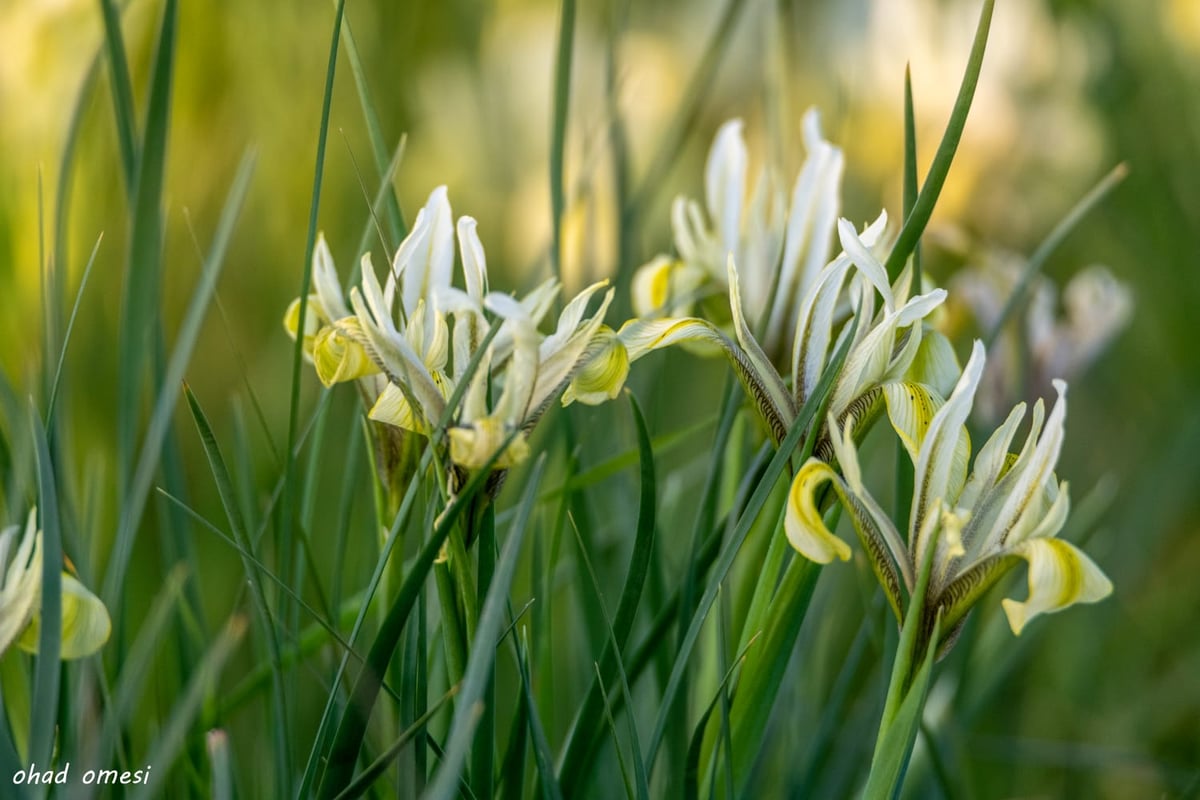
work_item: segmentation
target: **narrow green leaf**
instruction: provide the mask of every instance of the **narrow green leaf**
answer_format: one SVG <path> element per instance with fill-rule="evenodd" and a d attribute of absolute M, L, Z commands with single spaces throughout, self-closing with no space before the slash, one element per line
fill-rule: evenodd
<path fill-rule="evenodd" d="M 611 710 L 612 704 L 598 669 L 598 665 L 594 664 L 596 677 L 599 682 L 604 711 L 604 718 L 612 740 L 626 798 L 632 800 L 635 796 L 632 781 L 629 775 L 629 771 L 616 728 L 616 724 Z"/>
<path fill-rule="evenodd" d="M 494 464 L 519 431 L 515 431 L 502 444 L 483 467 L 472 475 L 463 490 L 446 508 L 438 518 L 438 523 L 412 563 L 384 620 L 357 679 L 337 730 L 329 756 L 327 769 L 318 794 L 322 797 L 332 797 L 349 783 L 366 730 L 366 725 L 380 688 L 382 678 L 418 596 L 443 544 L 462 513 L 487 484 Z"/>
<path fill-rule="evenodd" d="M 527 634 L 523 633 L 522 640 L 519 646 L 515 644 L 521 680 L 522 694 L 529 723 L 530 734 L 534 745 L 535 764 L 539 778 L 543 800 L 562 800 L 563 794 L 556 777 L 548 741 L 538 713 L 528 666 L 528 645 Z"/>
<path fill-rule="evenodd" d="M 338 52 L 346 0 L 337 0 L 334 22 L 332 28 L 318 136 L 304 260 L 301 270 L 302 279 L 299 293 L 298 330 L 304 330 L 307 316 L 309 294 L 312 282 L 312 263 L 315 246 L 329 124 Z M 300 504 L 296 501 L 296 442 L 298 433 L 304 336 L 297 336 L 294 345 L 290 385 L 287 435 L 282 478 L 282 509 L 276 530 L 280 564 L 293 564 L 293 517 Z M 288 763 L 276 764 L 276 770 L 281 772 L 287 794 L 291 795 L 291 769 Z M 307 781 L 311 776 L 307 769 L 303 780 Z"/>
<path fill-rule="evenodd" d="M 959 91 L 943 136 L 917 199 L 911 211 L 906 217 L 901 231 L 885 265 L 887 275 L 897 275 L 909 257 L 914 251 L 933 211 L 948 174 L 963 132 L 979 79 L 994 9 L 995 0 L 984 0 L 975 36 Z"/>
<path fill-rule="evenodd" d="M 54 415 L 58 393 L 61 382 L 63 365 L 82 297 L 89 279 L 99 247 L 103 239 L 103 234 L 99 234 L 86 265 L 75 299 L 61 346 L 51 386 L 46 415 L 46 429 L 53 429 Z"/>
<path fill-rule="evenodd" d="M 527 531 L 545 461 L 544 455 L 534 467 L 519 506 L 519 510 L 496 565 L 496 570 L 481 611 L 472 653 L 469 658 L 460 696 L 456 703 L 446 746 L 447 755 L 430 783 L 426 796 L 431 800 L 450 800 L 455 794 L 475 725 L 481 712 L 487 686 L 494 678 L 493 667 L 496 647 L 521 545 Z M 491 777 L 489 773 L 485 784 L 490 787 Z M 474 788 L 480 784 L 473 781 Z"/>
<path fill-rule="evenodd" d="M 739 695 L 732 708 L 730 725 L 733 748 L 733 775 L 737 792 L 744 792 L 753 766 L 762 745 L 768 722 L 809 607 L 820 571 L 819 566 L 797 555 L 789 564 L 771 605 L 771 613 L 765 629 L 765 636 L 757 658 L 748 660 L 742 671 Z M 784 539 L 779 531 L 776 538 Z"/>
<path fill-rule="evenodd" d="M 750 649 L 758 640 L 760 633 L 754 633 L 743 646 L 724 674 L 715 691 L 714 695 L 701 714 L 693 734 L 688 750 L 684 776 L 684 796 L 686 800 L 697 800 L 699 789 L 700 756 L 702 752 L 707 722 L 724 697 L 729 695 L 726 691 L 738 669 L 743 663 Z"/>
<path fill-rule="evenodd" d="M 554 81 L 554 98 L 549 171 L 553 237 L 552 241 L 551 260 L 553 274 L 561 279 L 562 269 L 562 238 L 561 227 L 566 205 L 566 188 L 564 184 L 564 163 L 566 132 L 569 107 L 576 11 L 576 0 L 562 0 Z"/>
<path fill-rule="evenodd" d="M 811 453 L 816 443 L 815 426 L 821 426 L 832 395 L 831 389 L 844 361 L 854 337 L 845 335 L 813 394 L 799 411 L 794 422 L 775 453 L 742 514 L 732 535 L 721 551 L 708 584 L 682 642 L 665 689 L 661 706 L 646 758 L 647 767 L 652 769 L 679 685 L 703 623 L 714 601 L 719 588 L 757 517 L 794 454 L 803 434 L 813 423 L 814 429 L 806 439 L 799 459 L 802 463 Z"/>
<path fill-rule="evenodd" d="M 234 614 L 228 621 L 217 637 L 185 688 L 144 762 L 157 770 L 153 778 L 137 787 L 130 795 L 131 800 L 147 800 L 159 793 L 169 771 L 187 742 L 189 732 L 200 710 L 205 697 L 215 690 L 222 668 L 235 650 L 246 630 L 246 623 L 243 617 Z"/>
<path fill-rule="evenodd" d="M 116 603 L 122 591 L 138 528 L 171 423 L 183 378 L 198 339 L 225 257 L 234 229 L 248 190 L 254 162 L 253 156 L 247 153 L 240 164 L 217 226 L 212 248 L 203 266 L 199 281 L 192 295 L 169 360 L 133 476 L 122 506 L 105 580 L 103 596 L 106 601 Z"/>
<path fill-rule="evenodd" d="M 616 640 L 612 620 L 605 607 L 598 578 L 577 527 L 574 527 L 583 563 L 592 586 L 595 597 L 595 603 L 603 620 L 608 638 L 607 645 L 613 654 L 621 689 L 621 696 L 627 709 L 633 708 L 628 679 L 621 653 L 621 647 Z M 649 794 L 647 772 L 641 756 L 641 746 L 633 713 L 628 713 L 626 717 L 628 724 L 630 743 L 634 764 L 634 783 L 638 800 L 648 800 Z M 624 771 L 623 761 L 609 697 L 605 690 L 603 678 L 598 665 L 594 664 L 605 718 L 612 731 L 615 746 Z"/>
<path fill-rule="evenodd" d="M 319 777 L 318 773 L 326 756 L 326 746 L 330 736 L 344 735 L 350 738 L 351 732 L 341 733 L 341 725 L 347 721 L 344 716 L 334 734 L 334 714 L 338 693 L 349 659 L 349 652 L 343 655 L 333 682 L 335 690 L 329 693 L 299 788 L 298 797 L 309 797 Z M 359 613 L 354 623 L 349 639 L 351 645 L 355 644 L 365 621 L 368 609 L 390 563 L 390 556 L 401 530 L 407 525 L 416 500 L 421 481 L 412 479 L 409 484 L 387 537 L 364 595 Z M 439 428 L 444 427 L 450 416 L 455 413 L 472 376 L 481 364 L 484 353 L 500 329 L 500 325 L 492 325 L 468 365 L 463 379 L 455 389 L 448 401 L 444 419 L 439 421 Z M 428 442 L 414 475 L 424 475 L 433 460 L 434 442 Z M 369 694 L 372 702 L 377 691 L 364 684 L 362 689 L 364 696 Z M 430 556 L 430 565 L 436 557 L 438 548 L 434 547 Z M 282 476 L 275 490 L 281 494 L 283 481 Z M 477 491 L 479 487 L 468 483 L 468 490 Z M 391 657 L 380 652 L 380 656 L 385 662 Z M 419 581 L 410 591 L 419 592 Z M 460 507 L 454 511 L 454 519 L 462 511 Z M 449 525 L 442 537 L 443 542 L 450 529 Z M 393 611 L 407 615 L 408 611 L 397 611 L 393 606 Z M 369 676 L 370 672 L 364 671 L 359 677 Z M 425 573 L 431 567 L 427 565 L 420 572 Z M 423 550 L 422 557 L 430 554 Z M 349 748 L 349 744 L 344 742 L 343 747 Z M 327 392 L 323 398 L 331 397 Z M 381 649 L 385 646 L 377 641 Z"/>
<path fill-rule="evenodd" d="M 495 673 L 494 654 L 485 672 L 479 699 L 480 713 L 474 732 L 474 743 L 471 748 L 470 784 L 478 800 L 492 800 L 494 788 L 495 724 Z M 489 504 L 483 510 L 479 521 L 477 539 L 477 597 L 489 597 L 496 566 L 495 507 Z M 474 642 L 476 653 L 482 647 L 486 650 L 487 640 L 477 638 L 482 633 L 476 627 Z M 528 524 L 528 512 L 523 503 L 518 509 L 518 519 L 524 514 L 523 524 Z"/>
<path fill-rule="evenodd" d="M 918 179 L 917 146 L 915 126 L 915 110 L 912 90 L 911 65 L 906 65 L 904 91 L 904 115 L 905 147 L 903 191 L 903 217 L 906 221 L 911 215 L 919 196 L 920 190 Z M 920 294 L 921 281 L 920 243 L 919 236 L 912 253 L 913 269 L 912 295 Z M 889 280 L 894 282 L 902 269 L 902 263 L 895 274 L 888 273 Z"/>
<path fill-rule="evenodd" d="M 345 20 L 342 28 L 347 58 L 355 83 L 375 164 L 381 175 L 382 183 L 380 188 L 390 235 L 395 247 L 408 232 L 403 214 L 391 182 L 391 177 L 394 173 L 396 158 L 389 167 L 388 150 L 377 110 L 368 85 L 365 72 L 349 20 Z M 403 140 L 397 154 L 403 150 Z"/>
<path fill-rule="evenodd" d="M 148 613 L 132 645 L 125 655 L 104 716 L 104 721 L 95 763 L 99 765 L 111 763 L 123 726 L 129 722 L 139 700 L 147 687 L 147 680 L 181 595 L 187 575 L 186 566 L 180 565 L 167 574 L 163 586 L 152 602 Z"/>
<path fill-rule="evenodd" d="M 389 767 L 391 763 L 428 723 L 431 718 L 457 693 L 459 686 L 454 686 L 432 705 L 401 733 L 399 737 L 342 792 L 334 800 L 352 800 L 365 794 L 375 781 L 379 779 Z"/>
<path fill-rule="evenodd" d="M 322 630 L 345 651 L 349 652 L 353 658 L 361 662 L 362 658 L 355 652 L 349 642 L 341 636 L 328 614 L 323 614 L 304 600 L 302 595 L 283 578 L 274 573 L 243 544 L 232 538 L 192 508 L 170 493 L 160 489 L 160 494 L 175 507 L 180 509 L 196 522 L 220 538 L 237 552 L 243 560 L 244 568 L 254 570 L 253 575 L 248 574 L 248 580 L 258 580 L 259 576 L 265 576 L 314 620 L 317 627 Z M 279 658 L 281 665 L 285 663 L 281 645 Z"/>
<path fill-rule="evenodd" d="M 49 766 L 54 753 L 60 690 L 60 654 L 62 627 L 62 579 L 63 557 L 57 488 L 45 430 L 31 402 L 30 423 L 34 438 L 37 466 L 38 498 L 38 523 L 42 532 L 42 577 L 38 650 L 35 665 L 32 710 L 29 739 L 29 758 L 32 763 Z"/>
<path fill-rule="evenodd" d="M 602 722 L 599 716 L 604 705 L 598 689 L 604 676 L 611 676 L 630 635 L 649 571 L 656 525 L 656 503 L 657 485 L 654 467 L 654 455 L 644 417 L 634 395 L 629 393 L 630 406 L 635 420 L 640 463 L 640 486 L 639 509 L 634 544 L 612 632 L 599 661 L 599 675 L 592 682 L 566 740 L 558 779 L 565 793 L 571 796 L 585 775 L 584 762 Z"/>
<path fill-rule="evenodd" d="M 157 329 L 158 303 L 161 281 L 163 229 L 163 189 L 172 89 L 177 22 L 177 0 L 166 0 L 153 64 L 143 143 L 138 157 L 131 215 L 130 249 L 125 279 L 121 328 L 119 339 L 120 366 L 118 382 L 117 445 L 117 468 L 120 496 L 127 496 L 126 477 L 131 474 L 148 356 L 151 351 L 151 338 Z"/>
<path fill-rule="evenodd" d="M 127 193 L 133 196 L 137 166 L 136 125 L 132 85 L 120 21 L 120 16 L 113 0 L 100 0 L 100 4 L 105 33 L 105 45 L 108 55 L 110 77 L 118 143 Z"/>
<path fill-rule="evenodd" d="M 508 733 L 506 751 L 501 762 L 498 783 L 499 796 L 506 800 L 522 797 L 524 793 L 525 775 L 529 744 L 529 733 L 530 723 L 526 705 L 518 695 L 516 702 L 516 709 L 512 717 Z M 509 633 L 516 639 L 516 620 L 514 620 L 505 636 Z M 534 581 L 533 586 L 539 585 Z"/>
<path fill-rule="evenodd" d="M 919 728 L 931 679 L 940 629 L 940 619 L 934 623 L 934 632 L 922 661 L 902 701 L 885 728 L 881 730 L 881 737 L 876 748 L 866 786 L 863 793 L 864 800 L 893 800 L 899 796 L 905 774 Z"/>
<path fill-rule="evenodd" d="M 1031 285 L 1053 253 L 1086 216 L 1122 182 L 1128 174 L 1128 166 L 1121 162 L 1102 178 L 1062 219 L 1039 245 L 1028 260 L 1017 284 L 1013 289 L 993 327 L 988 333 L 984 345 L 990 349 L 1001 332 L 1026 299 Z"/>
<path fill-rule="evenodd" d="M 280 730 L 289 730 L 286 696 L 284 690 L 284 674 L 280 654 L 279 636 L 258 571 L 247 554 L 252 554 L 228 470 L 207 418 L 190 388 L 184 384 L 184 393 L 202 442 L 215 483 L 235 540 L 243 553 L 243 565 L 250 588 L 260 632 L 265 642 L 273 673 L 273 720 Z M 273 741 L 283 749 L 287 749 L 284 737 L 273 737 Z M 276 758 L 286 764 L 291 758 L 285 753 L 277 753 Z M 289 776 L 280 777 L 290 795 Z"/>

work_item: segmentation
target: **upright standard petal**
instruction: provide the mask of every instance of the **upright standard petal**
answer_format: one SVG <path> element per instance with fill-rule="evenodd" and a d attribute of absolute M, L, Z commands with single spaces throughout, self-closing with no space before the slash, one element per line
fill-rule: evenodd
<path fill-rule="evenodd" d="M 976 341 L 964 372 L 951 395 L 934 416 L 921 447 L 915 470 L 914 499 L 910 528 L 914 537 L 911 546 L 914 563 L 921 563 L 925 544 L 919 540 L 922 522 L 936 500 L 952 501 L 958 497 L 966 480 L 967 454 L 962 452 L 961 437 L 985 363 L 983 342 Z"/>
<path fill-rule="evenodd" d="M 745 199 L 748 164 L 748 155 L 742 133 L 743 123 L 739 118 L 727 122 L 719 129 L 711 150 L 706 167 L 705 180 L 706 200 L 722 251 L 721 258 L 737 252 L 741 234 L 742 209 Z"/>
<path fill-rule="evenodd" d="M 773 351 L 792 336 L 795 325 L 795 309 L 801 298 L 808 296 L 823 266 L 827 263 L 832 245 L 834 228 L 840 208 L 840 193 L 844 162 L 842 151 L 825 140 L 821 133 L 818 111 L 810 108 L 803 117 L 802 126 L 807 156 L 793 187 L 785 230 L 783 252 L 777 290 L 772 300 L 767 330 L 771 332 L 766 343 L 767 349 Z M 777 330 L 779 339 L 775 341 L 770 338 Z"/>

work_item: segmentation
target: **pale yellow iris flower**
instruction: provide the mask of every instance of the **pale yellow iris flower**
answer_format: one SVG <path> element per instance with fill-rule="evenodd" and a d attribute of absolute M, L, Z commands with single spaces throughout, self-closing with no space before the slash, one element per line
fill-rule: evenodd
<path fill-rule="evenodd" d="M 717 132 L 705 169 L 705 210 L 694 200 L 681 197 L 674 201 L 671 216 L 677 259 L 660 255 L 638 270 L 633 279 L 633 308 L 638 317 L 693 315 L 713 318 L 699 310 L 705 298 L 724 295 L 728 290 L 726 264 L 731 257 L 738 268 L 745 313 L 749 326 L 760 334 L 762 347 L 772 357 L 780 355 L 794 334 L 799 304 L 816 280 L 828 260 L 835 233 L 844 160 L 841 151 L 822 137 L 817 112 L 811 109 L 803 117 L 802 128 L 807 157 L 793 185 L 790 198 L 784 196 L 772 169 L 759 169 L 751 195 L 747 196 L 749 158 L 739 118 L 725 123 Z"/>
<path fill-rule="evenodd" d="M 804 404 L 812 397 L 842 337 L 853 337 L 844 365 L 834 385 L 830 412 L 840 422 L 852 415 L 859 434 L 877 413 L 884 398 L 880 386 L 893 382 L 912 382 L 944 387 L 953 381 L 959 370 L 948 342 L 923 322 L 944 301 L 946 294 L 941 288 L 910 297 L 911 271 L 905 269 L 892 286 L 877 255 L 888 219 L 884 213 L 860 234 L 847 220 L 840 220 L 836 228 L 844 251 L 819 271 L 797 305 L 787 377 L 778 370 L 749 324 L 742 295 L 740 270 L 731 257 L 726 267 L 733 334 L 731 339 L 716 323 L 695 317 L 630 320 L 616 335 L 631 362 L 654 350 L 681 343 L 707 342 L 724 350 L 776 442 L 782 440 Z M 828 449 L 827 436 L 823 436 L 817 452 Z"/>
<path fill-rule="evenodd" d="M 314 264 L 314 295 L 309 299 L 317 320 L 305 326 L 305 348 L 325 385 L 365 379 L 377 382 L 368 413 L 372 420 L 426 436 L 437 433 L 453 393 L 466 381 L 462 402 L 445 427 L 451 461 L 467 470 L 482 468 L 497 452 L 496 469 L 510 468 L 529 455 L 525 436 L 556 396 L 566 391 L 563 401 L 600 402 L 617 394 L 594 369 L 581 369 L 598 347 L 592 341 L 601 334 L 603 317 L 613 295 L 610 289 L 590 316 L 586 313 L 591 298 L 606 287 L 603 281 L 587 288 L 565 306 L 552 333 L 544 335 L 539 329 L 560 291 L 557 280 L 548 280 L 520 299 L 489 290 L 486 257 L 472 217 L 453 218 L 444 186 L 437 188 L 416 217 L 411 231 L 398 248 L 385 283 L 381 286 L 369 254 L 362 257 L 362 284 L 352 288 L 346 305 L 330 260 Z M 456 237 L 462 270 L 462 288 L 453 285 Z M 294 336 L 299 327 L 290 310 L 284 324 Z M 480 360 L 473 374 L 467 371 L 476 356 Z M 489 409 L 489 394 L 498 398 Z M 478 352 L 491 333 L 485 352 Z"/>
<path fill-rule="evenodd" d="M 24 527 L 13 525 L 0 531 L 0 656 L 13 644 L 28 652 L 37 652 L 40 628 L 43 567 L 42 532 L 37 525 L 37 508 L 31 510 Z M 99 599 L 70 574 L 63 572 L 61 585 L 62 603 L 62 619 L 60 657 L 65 660 L 83 658 L 96 652 L 107 642 L 112 627 L 106 608 Z"/>
<path fill-rule="evenodd" d="M 841 475 L 827 462 L 813 458 L 798 472 L 790 489 L 785 528 L 789 541 L 802 555 L 821 564 L 850 558 L 850 547 L 827 528 L 820 512 L 820 491 L 828 483 L 838 495 L 899 620 L 904 617 L 901 583 L 907 595 L 914 590 L 916 572 L 932 542 L 936 542 L 922 626 L 928 632 L 940 612 L 943 649 L 950 644 L 974 604 L 991 587 L 1022 561 L 1028 564 L 1028 598 L 1023 601 L 1006 599 L 1001 602 L 1013 632 L 1019 635 L 1032 618 L 1079 603 L 1095 603 L 1112 593 L 1112 583 L 1088 556 L 1068 542 L 1056 538 L 1067 517 L 1069 502 L 1068 484 L 1058 482 L 1054 470 L 1064 438 L 1066 383 L 1055 382 L 1058 399 L 1047 418 L 1040 400 L 1034 406 L 1030 431 L 1018 454 L 1008 450 L 1025 413 L 1025 404 L 1018 405 L 978 452 L 968 477 L 970 443 L 965 427 L 986 361 L 979 341 L 947 401 L 934 390 L 917 384 L 884 386 L 889 419 L 915 464 L 915 486 L 907 537 L 902 538 L 895 525 L 865 487 L 849 422 L 833 431 L 833 449 Z"/>

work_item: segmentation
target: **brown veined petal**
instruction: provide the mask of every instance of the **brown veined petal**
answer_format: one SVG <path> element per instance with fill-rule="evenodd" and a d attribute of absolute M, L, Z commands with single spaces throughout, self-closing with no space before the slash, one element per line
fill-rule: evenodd
<path fill-rule="evenodd" d="M 898 541 L 898 534 L 892 529 L 889 536 L 881 527 L 892 525 L 870 495 L 854 493 L 828 464 L 814 458 L 806 463 L 797 474 L 789 491 L 785 519 L 785 532 L 791 545 L 802 555 L 817 563 L 828 564 L 836 558 L 846 562 L 851 554 L 849 546 L 826 527 L 816 500 L 816 492 L 826 483 L 833 487 L 850 518 L 864 550 L 898 620 L 902 619 L 900 600 L 900 577 L 894 557 L 889 551 L 888 540 Z"/>
<path fill-rule="evenodd" d="M 928 386 L 911 382 L 898 382 L 882 385 L 882 389 L 890 422 L 913 462 L 917 461 L 921 446 L 931 423 L 936 413 L 944 404 L 944 399 Z"/>

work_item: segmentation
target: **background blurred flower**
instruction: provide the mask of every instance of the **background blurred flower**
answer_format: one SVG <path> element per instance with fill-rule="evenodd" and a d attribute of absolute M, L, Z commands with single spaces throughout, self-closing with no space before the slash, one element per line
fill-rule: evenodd
<path fill-rule="evenodd" d="M 1048 393 L 1053 379 L 1072 380 L 1084 372 L 1109 346 L 1130 321 L 1134 306 L 1130 290 L 1104 266 L 1092 265 L 1074 274 L 1063 288 L 1060 311 L 1059 294 L 1051 280 L 1039 275 L 1028 290 L 1027 308 L 994 341 L 976 405 L 980 418 L 994 425 L 1016 400 L 1031 400 Z M 1025 270 L 1025 260 L 1015 254 L 994 250 L 983 253 L 977 262 L 956 273 L 950 282 L 953 327 L 973 329 L 980 335 L 990 335 Z M 963 324 L 964 308 L 974 320 L 974 326 Z"/>
<path fill-rule="evenodd" d="M 24 529 L 15 524 L 0 531 L 0 656 L 14 643 L 24 650 L 37 653 L 39 641 L 43 573 L 42 532 L 37 526 L 37 508 L 30 510 Z M 86 657 L 98 651 L 108 640 L 112 625 L 107 610 L 99 599 L 70 574 L 63 572 L 61 587 L 62 618 L 60 658 L 68 660 Z"/>

